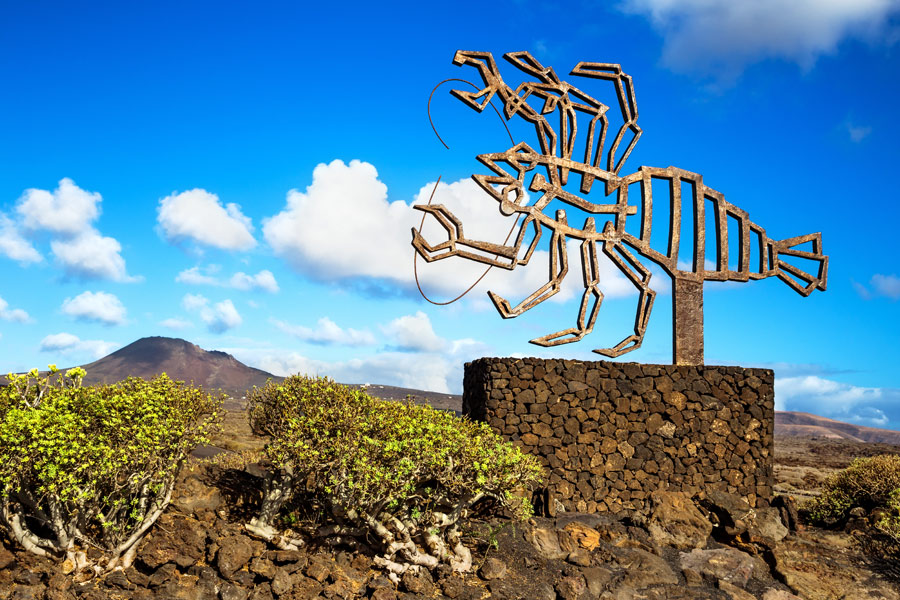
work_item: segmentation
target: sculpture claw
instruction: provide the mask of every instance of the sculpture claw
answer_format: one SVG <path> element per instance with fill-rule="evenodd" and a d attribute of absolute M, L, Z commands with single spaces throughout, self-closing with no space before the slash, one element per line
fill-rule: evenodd
<path fill-rule="evenodd" d="M 638 335 L 631 335 L 615 346 L 610 348 L 594 349 L 593 352 L 612 358 L 615 358 L 637 349 L 641 346 L 642 340 Z"/>

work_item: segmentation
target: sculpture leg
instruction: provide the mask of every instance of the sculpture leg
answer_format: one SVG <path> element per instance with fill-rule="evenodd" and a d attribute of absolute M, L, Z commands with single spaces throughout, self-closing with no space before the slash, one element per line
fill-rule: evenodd
<path fill-rule="evenodd" d="M 656 292 L 649 287 L 651 272 L 636 259 L 619 240 L 614 242 L 604 242 L 604 252 L 620 269 L 639 291 L 639 297 L 637 305 L 634 329 L 634 334 L 627 337 L 613 347 L 592 350 L 596 353 L 610 357 L 616 357 L 636 349 L 641 346 L 654 301 Z"/>
<path fill-rule="evenodd" d="M 585 288 L 581 302 L 579 314 L 576 327 L 550 334 L 531 340 L 531 343 L 542 346 L 555 346 L 580 340 L 592 331 L 598 312 L 603 300 L 603 295 L 599 288 L 599 277 L 596 247 L 596 242 L 587 238 L 581 245 L 582 263 L 582 270 Z M 589 317 L 588 310 L 590 306 Z"/>
<path fill-rule="evenodd" d="M 565 236 L 555 231 L 550 241 L 550 276 L 549 281 L 513 308 L 507 300 L 490 290 L 488 294 L 503 318 L 511 318 L 521 314 L 559 292 L 562 281 L 568 272 L 568 266 L 565 240 Z"/>

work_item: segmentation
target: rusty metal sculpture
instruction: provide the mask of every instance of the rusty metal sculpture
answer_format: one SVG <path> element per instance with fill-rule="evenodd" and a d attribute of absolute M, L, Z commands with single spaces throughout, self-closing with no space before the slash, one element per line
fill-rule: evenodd
<path fill-rule="evenodd" d="M 479 71 L 484 87 L 472 92 L 452 90 L 453 95 L 476 111 L 483 111 L 496 96 L 507 120 L 517 115 L 535 127 L 540 152 L 521 142 L 502 152 L 476 156 L 493 174 L 473 174 L 472 179 L 499 204 L 500 213 L 525 217 L 511 245 L 466 239 L 461 221 L 444 205 L 418 205 L 413 208 L 432 215 L 448 234 L 448 241 L 432 245 L 414 228 L 412 243 L 417 253 L 429 262 L 456 256 L 509 270 L 529 264 L 545 228 L 551 233 L 549 281 L 515 306 L 495 293 L 487 292 L 503 318 L 518 316 L 559 292 L 568 270 L 566 240 L 579 241 L 584 289 L 576 326 L 531 340 L 536 345 L 551 346 L 578 341 L 592 331 L 604 295 L 600 290 L 597 244 L 639 291 L 633 334 L 611 347 L 593 351 L 614 358 L 641 346 L 656 293 L 650 287 L 651 271 L 635 256 L 635 252 L 660 266 L 673 280 L 673 363 L 678 364 L 703 364 L 703 281 L 745 281 L 776 276 L 804 297 L 826 287 L 828 257 L 822 254 L 820 232 L 782 240 L 770 240 L 764 229 L 750 220 L 746 212 L 726 201 L 721 193 L 705 185 L 701 175 L 677 168 L 640 167 L 635 173 L 620 178 L 618 173 L 641 134 L 632 79 L 616 64 L 579 62 L 570 74 L 613 82 L 624 121 L 608 151 L 605 169 L 601 165 L 608 125 L 607 106 L 557 77 L 553 69 L 542 65 L 528 52 L 507 53 L 504 58 L 537 81 L 524 82 L 514 90 L 504 82 L 490 52 L 457 51 L 453 63 L 473 66 Z M 580 228 L 569 225 L 565 210 L 557 210 L 554 217 L 543 211 L 554 199 L 593 215 L 609 215 L 601 228 L 590 215 Z M 668 223 L 653 222 L 653 180 L 668 182 Z M 580 193 L 587 195 L 597 181 L 604 185 L 606 197 L 615 192 L 615 202 L 597 203 L 564 189 L 571 174 L 580 175 Z M 691 267 L 678 264 L 682 219 L 692 219 L 694 234 Z M 628 205 L 630 186 L 640 189 L 640 235 L 625 232 L 626 219 L 637 215 L 637 206 Z M 583 161 L 574 160 L 578 113 L 589 116 Z M 736 269 L 729 268 L 728 217 L 736 221 L 739 250 Z M 653 227 L 668 229 L 668 246 L 660 252 L 649 245 Z M 715 268 L 706 268 L 706 243 L 712 236 L 717 251 Z M 814 267 L 809 273 L 784 260 L 786 256 L 810 261 Z M 714 211 L 715 231 L 706 231 L 706 209 Z M 687 209 L 682 210 L 682 184 L 691 188 Z M 559 132 L 550 125 L 548 117 L 558 111 Z M 758 260 L 751 264 L 751 244 L 758 248 Z M 519 257 L 530 228 L 534 236 Z M 617 161 L 617 153 L 629 133 L 631 137 Z M 541 195 L 530 203 L 526 189 Z M 532 107 L 531 100 L 537 100 L 540 108 Z M 526 184 L 526 173 L 534 173 Z"/>

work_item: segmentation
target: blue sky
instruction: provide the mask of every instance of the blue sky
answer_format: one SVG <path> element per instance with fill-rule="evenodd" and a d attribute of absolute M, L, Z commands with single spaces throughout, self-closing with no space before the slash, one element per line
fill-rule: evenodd
<path fill-rule="evenodd" d="M 610 346 L 629 333 L 637 295 L 614 269 L 602 268 L 605 298 L 596 327 L 583 342 L 547 349 L 528 344 L 529 339 L 574 325 L 581 291 L 577 257 L 560 294 L 514 320 L 502 320 L 487 300 L 488 288 L 518 301 L 547 280 L 546 254 L 519 271 L 494 271 L 465 299 L 448 307 L 429 306 L 414 288 L 410 231 L 421 215 L 409 206 L 425 200 L 439 174 L 443 183 L 436 198 L 463 216 L 468 236 L 501 241 L 511 225 L 468 177 L 483 170 L 474 155 L 507 150 L 510 142 L 496 116 L 462 107 L 442 86 L 432 106 L 436 125 L 452 149 L 443 149 L 429 127 L 425 104 L 433 85 L 450 76 L 476 80 L 476 73 L 451 64 L 456 49 L 490 51 L 510 78 L 515 70 L 500 56 L 524 49 L 565 78 L 578 61 L 617 62 L 633 77 L 643 135 L 620 175 L 646 166 L 675 166 L 696 172 L 777 239 L 819 231 L 830 259 L 828 290 L 803 298 L 775 279 L 739 284 L 705 284 L 706 362 L 775 368 L 778 409 L 806 411 L 862 424 L 900 429 L 900 385 L 897 374 L 900 285 L 896 167 L 899 162 L 900 1 L 848 0 L 736 3 L 717 0 L 461 4 L 440 10 L 418 3 L 316 5 L 196 3 L 5 3 L 0 10 L 0 337 L 0 371 L 86 363 L 146 335 L 178 336 L 275 373 L 307 372 L 338 379 L 461 392 L 463 362 L 482 356 L 557 356 L 595 361 L 591 349 Z M 653 285 L 659 292 L 643 347 L 619 359 L 663 364 L 671 360 L 669 281 L 657 271 Z M 467 287 L 482 270 L 448 260 L 419 267 L 423 286 L 434 298 L 449 299 Z M 615 97 L 598 82 L 578 82 L 586 92 L 615 107 Z M 510 121 L 514 138 L 537 145 L 528 128 Z M 435 240 L 440 232 L 432 223 L 425 236 Z"/>

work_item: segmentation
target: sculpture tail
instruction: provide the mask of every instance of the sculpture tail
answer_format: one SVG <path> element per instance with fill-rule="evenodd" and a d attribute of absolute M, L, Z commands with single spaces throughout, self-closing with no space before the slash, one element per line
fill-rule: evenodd
<path fill-rule="evenodd" d="M 769 240 L 769 267 L 775 275 L 804 297 L 808 296 L 816 289 L 825 291 L 827 282 L 827 275 L 828 257 L 822 254 L 821 239 L 821 232 L 790 238 L 779 241 Z M 796 247 L 812 242 L 812 250 L 800 250 Z M 805 270 L 798 267 L 795 263 L 805 264 L 807 260 L 811 262 Z M 781 257 L 792 257 L 796 260 L 788 262 Z"/>

